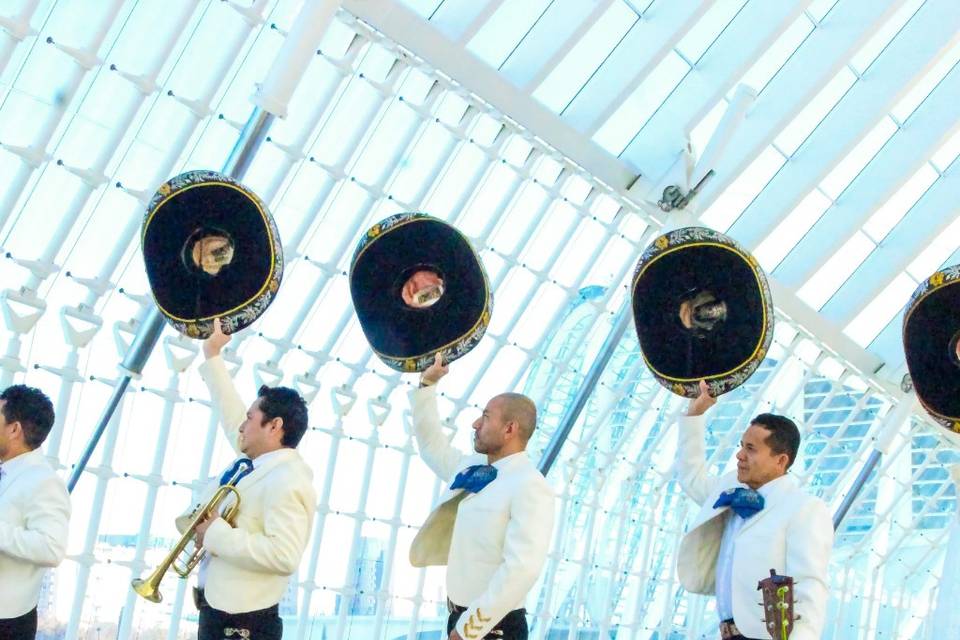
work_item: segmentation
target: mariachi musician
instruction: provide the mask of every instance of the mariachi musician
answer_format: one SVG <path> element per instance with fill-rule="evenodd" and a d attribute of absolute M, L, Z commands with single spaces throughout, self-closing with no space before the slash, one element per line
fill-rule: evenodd
<path fill-rule="evenodd" d="M 410 392 L 414 433 L 422 459 L 449 487 L 411 544 L 410 557 L 413 566 L 445 565 L 449 614 L 446 632 L 448 640 L 476 640 L 483 638 L 526 640 L 528 633 L 524 601 L 544 566 L 553 531 L 555 494 L 525 451 L 536 426 L 537 412 L 532 399 L 517 393 L 502 393 L 491 399 L 473 425 L 474 455 L 452 448 L 441 428 L 437 405 L 437 383 L 449 371 L 446 363 L 464 355 L 478 343 L 490 318 L 490 294 L 483 267 L 468 241 L 454 227 L 424 214 L 397 214 L 372 227 L 360 242 L 351 267 L 351 293 L 365 334 L 379 357 L 395 370 L 422 373 L 419 387 Z"/>
<path fill-rule="evenodd" d="M 65 485 L 45 459 L 40 448 L 54 424 L 54 410 L 50 399 L 38 389 L 22 385 L 12 385 L 0 393 L 0 638 L 14 640 L 33 640 L 37 630 L 37 606 L 42 580 L 47 568 L 57 566 L 65 555 L 71 506 Z"/>
<path fill-rule="evenodd" d="M 239 504 L 229 523 L 215 508 L 195 524 L 195 543 L 205 550 L 194 595 L 199 612 L 199 640 L 219 640 L 225 637 L 268 639 L 282 638 L 282 622 L 277 608 L 307 544 L 316 506 L 311 470 L 296 449 L 308 426 L 307 406 L 300 394 L 291 388 L 262 386 L 249 406 L 241 400 L 220 354 L 233 333 L 252 323 L 271 303 L 282 277 L 283 255 L 276 227 L 264 204 L 253 193 L 229 177 L 210 171 L 191 171 L 174 178 L 160 188 L 151 203 L 144 226 L 143 251 L 152 292 L 161 311 L 175 328 L 191 337 L 204 338 L 201 375 L 220 414 L 224 435 L 241 458 L 203 492 L 210 497 L 219 484 L 233 484 L 239 493 Z M 181 517 L 178 527 L 191 520 Z"/>
<path fill-rule="evenodd" d="M 685 417 L 680 417 L 676 466 L 681 487 L 700 507 L 678 550 L 678 574 L 681 583 L 689 592 L 716 595 L 721 639 L 728 640 L 760 640 L 771 637 L 757 593 L 758 583 L 769 576 L 771 569 L 794 578 L 792 640 L 819 640 L 823 628 L 827 597 L 827 571 L 834 534 L 826 503 L 802 491 L 788 471 L 797 458 L 801 433 L 788 417 L 766 413 L 753 418 L 740 439 L 736 471 L 718 477 L 710 474 L 705 445 L 706 413 L 720 395 L 742 384 L 762 362 L 772 339 L 773 311 L 767 282 L 755 259 L 728 237 L 706 228 L 686 227 L 661 236 L 645 252 L 636 269 L 633 286 L 634 315 L 645 360 L 659 382 L 676 393 L 691 398 Z"/>

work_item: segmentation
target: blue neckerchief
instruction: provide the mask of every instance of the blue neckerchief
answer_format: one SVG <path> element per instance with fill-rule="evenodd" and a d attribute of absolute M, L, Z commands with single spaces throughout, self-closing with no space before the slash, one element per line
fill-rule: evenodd
<path fill-rule="evenodd" d="M 234 486 L 241 479 L 253 471 L 253 461 L 245 457 L 236 460 L 234 464 L 223 473 L 219 482 L 220 486 L 227 484 L 235 475 Z"/>
<path fill-rule="evenodd" d="M 733 511 L 742 518 L 747 519 L 753 516 L 764 508 L 764 497 L 756 491 L 752 489 L 741 487 L 733 489 L 729 489 L 721 493 L 719 497 L 713 506 L 715 508 L 730 506 Z"/>
<path fill-rule="evenodd" d="M 477 493 L 485 487 L 497 477 L 497 469 L 491 465 L 474 465 L 469 467 L 458 473 L 450 487 L 451 490 L 462 489 L 466 492 L 473 493 Z"/>

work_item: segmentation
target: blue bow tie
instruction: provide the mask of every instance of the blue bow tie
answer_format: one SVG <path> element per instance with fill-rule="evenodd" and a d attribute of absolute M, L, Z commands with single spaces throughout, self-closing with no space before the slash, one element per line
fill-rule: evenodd
<path fill-rule="evenodd" d="M 734 489 L 728 489 L 722 493 L 714 504 L 712 508 L 720 508 L 728 506 L 740 517 L 747 519 L 753 516 L 764 508 L 764 497 L 756 491 L 748 488 L 739 487 Z"/>
<path fill-rule="evenodd" d="M 497 476 L 497 469 L 491 465 L 473 465 L 458 473 L 450 487 L 451 490 L 462 489 L 466 492 L 473 493 L 477 493 L 494 480 Z"/>
<path fill-rule="evenodd" d="M 234 477 L 233 484 L 237 484 L 241 479 L 254 470 L 252 459 L 244 457 L 236 460 L 234 464 L 223 473 L 220 479 L 220 486 L 227 484 Z"/>

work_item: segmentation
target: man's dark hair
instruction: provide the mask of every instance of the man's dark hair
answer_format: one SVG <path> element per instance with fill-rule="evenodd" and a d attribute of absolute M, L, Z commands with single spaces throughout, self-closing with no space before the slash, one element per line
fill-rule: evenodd
<path fill-rule="evenodd" d="M 751 423 L 760 425 L 769 432 L 765 441 L 775 455 L 788 454 L 788 460 L 787 469 L 791 467 L 797 456 L 801 438 L 799 430 L 795 423 L 787 417 L 775 414 L 765 413 L 755 417 Z"/>
<path fill-rule="evenodd" d="M 53 426 L 55 417 L 53 403 L 43 392 L 36 388 L 24 385 L 14 385 L 5 389 L 0 395 L 0 400 L 4 401 L 2 413 L 7 423 L 19 421 L 23 429 L 25 444 L 32 450 L 37 448 L 45 441 Z"/>
<path fill-rule="evenodd" d="M 270 387 L 263 384 L 257 393 L 260 400 L 259 407 L 263 413 L 266 421 L 279 417 L 283 420 L 283 433 L 281 444 L 285 447 L 296 448 L 308 427 L 308 413 L 306 403 L 302 396 L 295 390 L 287 387 Z"/>

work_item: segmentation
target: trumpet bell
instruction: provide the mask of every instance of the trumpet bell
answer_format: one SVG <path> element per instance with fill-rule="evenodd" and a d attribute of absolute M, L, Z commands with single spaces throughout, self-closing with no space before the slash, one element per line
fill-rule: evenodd
<path fill-rule="evenodd" d="M 160 603 L 162 600 L 162 595 L 159 591 L 159 581 L 162 577 L 162 574 L 158 576 L 155 570 L 147 579 L 136 579 L 132 581 L 131 586 L 136 593 L 145 599 L 153 603 Z"/>

